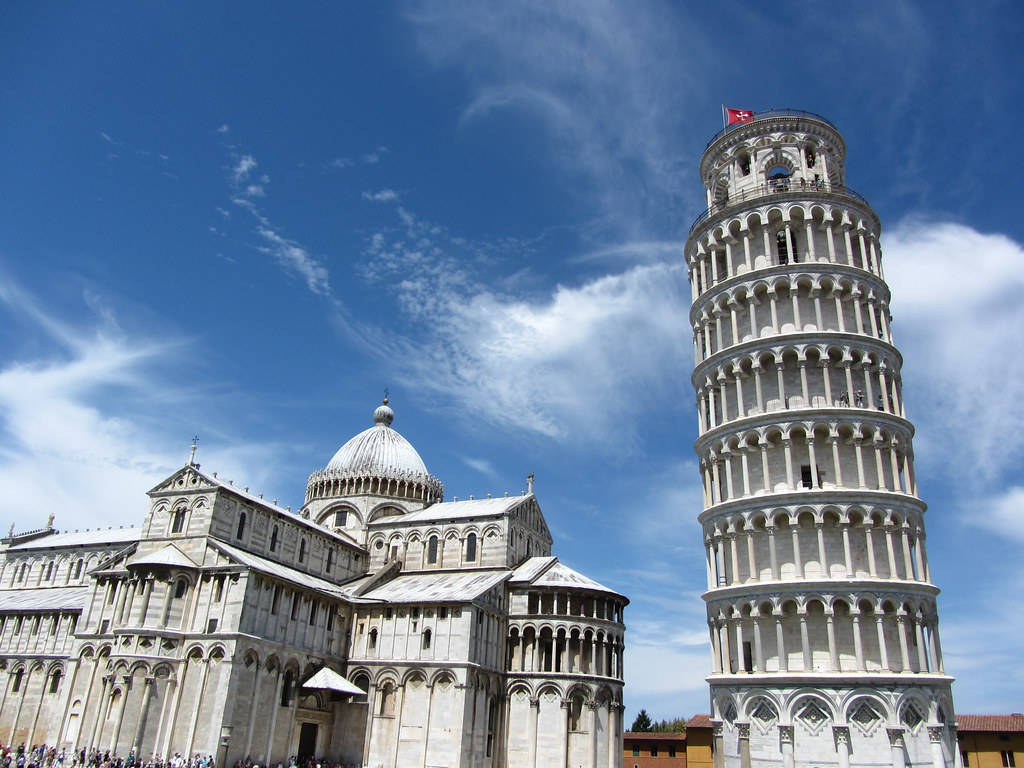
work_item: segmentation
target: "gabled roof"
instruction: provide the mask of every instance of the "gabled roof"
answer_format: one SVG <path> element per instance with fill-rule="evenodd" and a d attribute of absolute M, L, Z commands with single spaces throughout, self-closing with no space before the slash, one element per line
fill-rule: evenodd
<path fill-rule="evenodd" d="M 324 579 L 303 572 L 249 553 L 215 539 L 208 539 L 208 543 L 237 563 L 248 567 L 252 569 L 301 586 L 323 592 L 335 597 L 342 596 L 341 588 L 337 585 Z"/>
<path fill-rule="evenodd" d="M 495 516 L 508 512 L 531 496 L 500 497 L 436 503 L 428 507 L 397 517 L 385 517 L 373 522 L 370 526 L 399 523 L 426 522 L 477 517 Z"/>
<path fill-rule="evenodd" d="M 200 470 L 197 465 L 187 465 L 156 486 L 147 493 L 152 494 L 179 491 L 196 491 L 196 487 L 179 489 L 174 487 L 167 487 L 173 479 L 185 472 L 192 472 L 209 486 L 226 491 L 265 509 L 276 513 L 287 520 L 327 536 L 352 548 L 365 552 L 364 548 L 359 545 L 348 535 L 342 535 L 288 510 L 265 499 L 212 476 Z"/>
<path fill-rule="evenodd" d="M 352 596 L 353 601 L 405 603 L 436 602 L 469 602 L 506 580 L 511 572 L 506 569 L 458 571 L 453 572 L 437 571 L 402 574 L 376 588 L 372 588 L 360 597 L 355 597 L 361 579 L 345 587 L 344 591 Z"/>
<path fill-rule="evenodd" d="M 63 533 L 58 533 L 34 539 L 28 542 L 10 547 L 7 551 L 20 551 L 64 547 L 118 545 L 138 540 L 142 534 L 141 528 L 131 527 L 132 528 L 101 529 Z"/>
<path fill-rule="evenodd" d="M 126 561 L 125 566 L 142 565 L 158 565 L 189 568 L 198 568 L 199 564 L 194 561 L 172 544 L 168 545 L 159 550 L 145 554 L 134 555 Z"/>
<path fill-rule="evenodd" d="M 1024 714 L 1019 713 L 992 715 L 982 715 L 962 714 L 958 713 L 956 717 L 958 731 L 962 733 L 970 731 L 1016 733 L 1024 732 Z"/>
<path fill-rule="evenodd" d="M 44 611 L 77 610 L 83 609 L 88 599 L 90 587 L 64 587 L 8 590 L 0 590 L 0 611 Z"/>
<path fill-rule="evenodd" d="M 308 680 L 302 684 L 301 688 L 332 690 L 351 695 L 365 695 L 367 691 L 364 691 L 349 681 L 343 676 L 327 667 L 324 667 L 316 673 Z"/>

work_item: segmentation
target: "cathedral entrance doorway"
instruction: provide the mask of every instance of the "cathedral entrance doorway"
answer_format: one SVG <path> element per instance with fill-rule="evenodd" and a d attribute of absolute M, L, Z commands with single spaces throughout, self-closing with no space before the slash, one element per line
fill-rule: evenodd
<path fill-rule="evenodd" d="M 318 727 L 317 723 L 303 722 L 300 727 L 299 741 L 297 753 L 298 759 L 300 763 L 306 759 L 316 757 Z"/>

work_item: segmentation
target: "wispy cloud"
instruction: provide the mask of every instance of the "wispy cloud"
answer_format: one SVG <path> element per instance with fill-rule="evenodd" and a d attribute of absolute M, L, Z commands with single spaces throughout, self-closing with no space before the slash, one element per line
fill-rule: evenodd
<path fill-rule="evenodd" d="M 329 295 L 330 291 L 328 270 L 300 244 L 281 235 L 266 225 L 257 226 L 257 231 L 267 244 L 259 249 L 270 254 L 282 265 L 302 277 L 311 292 L 321 295 Z"/>
<path fill-rule="evenodd" d="M 478 458 L 461 456 L 463 463 L 476 471 L 492 479 L 496 480 L 502 478 L 490 461 Z"/>
<path fill-rule="evenodd" d="M 82 296 L 85 315 L 70 324 L 6 277 L 0 287 L 0 311 L 14 321 L 43 334 L 42 351 L 29 358 L 7 359 L 0 371 L 0 478 L 8 510 L 17 510 L 17 526 L 29 528 L 41 525 L 49 512 L 57 510 L 56 526 L 67 528 L 138 523 L 146 506 L 145 491 L 185 461 L 188 438 L 200 422 L 213 429 L 210 414 L 202 414 L 202 403 L 209 402 L 209 393 L 181 388 L 179 379 L 167 366 L 178 367 L 187 357 L 195 368 L 196 352 L 187 340 L 165 335 L 162 340 L 135 337 L 122 331 L 114 312 L 99 295 L 87 291 Z M 208 453 L 220 468 L 253 482 L 266 480 L 264 446 L 254 451 L 241 442 Z M 165 414 L 190 414 L 197 420 L 188 424 Z M 173 442 L 176 429 L 181 443 Z"/>
<path fill-rule="evenodd" d="M 226 134 L 230 132 L 230 128 L 228 124 L 223 123 L 215 130 L 219 134 Z"/>
<path fill-rule="evenodd" d="M 680 138 L 688 133 L 688 105 L 701 97 L 708 84 L 699 74 L 707 61 L 718 57 L 709 39 L 689 33 L 685 12 L 678 4 L 646 3 L 641 14 L 632 5 L 608 0 L 573 0 L 557 3 L 532 0 L 522 3 L 412 2 L 408 15 L 424 55 L 438 68 L 455 68 L 469 80 L 473 92 L 459 119 L 466 129 L 503 111 L 515 110 L 535 119 L 548 133 L 552 158 L 574 173 L 582 173 L 594 183 L 582 185 L 597 201 L 606 225 L 631 237 L 656 224 L 670 232 L 678 228 L 678 204 L 668 210 L 667 201 L 698 200 L 693 182 L 696 157 Z"/>
<path fill-rule="evenodd" d="M 237 162 L 233 168 L 231 173 L 233 182 L 237 185 L 247 178 L 248 174 L 258 166 L 257 161 L 250 155 L 246 154 L 238 158 Z"/>
<path fill-rule="evenodd" d="M 362 196 L 365 200 L 384 203 L 397 202 L 399 198 L 398 193 L 388 187 L 375 192 L 363 191 Z"/>
<path fill-rule="evenodd" d="M 918 425 L 917 449 L 919 466 L 933 465 L 935 471 L 987 482 L 1020 465 L 1024 440 L 1024 358 L 1008 352 L 1020 346 L 1020 329 L 1024 328 L 1024 306 L 1018 298 L 1024 286 L 1020 264 L 1024 262 L 1024 246 L 1003 235 L 982 233 L 964 225 L 928 218 L 911 218 L 897 223 L 883 239 L 885 271 L 893 292 L 893 332 L 906 360 L 904 371 L 908 416 Z M 958 429 L 956 440 L 948 439 L 953 424 L 970 425 L 969 429 Z"/>

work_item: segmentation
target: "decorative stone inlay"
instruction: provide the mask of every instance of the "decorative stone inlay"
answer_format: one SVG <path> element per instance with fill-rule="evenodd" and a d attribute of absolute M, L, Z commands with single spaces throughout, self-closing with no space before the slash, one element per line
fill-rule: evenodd
<path fill-rule="evenodd" d="M 942 743 L 945 731 L 945 726 L 928 726 L 929 741 L 932 743 Z"/>
<path fill-rule="evenodd" d="M 779 734 L 780 742 L 784 744 L 793 744 L 794 738 L 794 727 L 791 725 L 779 725 Z"/>
<path fill-rule="evenodd" d="M 774 707 L 767 701 L 762 698 L 752 713 L 753 717 L 766 724 L 771 722 L 777 719 L 777 713 Z"/>
<path fill-rule="evenodd" d="M 906 703 L 902 709 L 901 718 L 901 722 L 909 728 L 913 733 L 924 721 L 924 717 L 914 703 Z"/>
<path fill-rule="evenodd" d="M 735 706 L 731 703 L 730 703 L 723 714 L 725 720 L 730 723 L 734 723 L 737 717 L 737 712 Z"/>
<path fill-rule="evenodd" d="M 878 712 L 868 703 L 862 700 L 852 711 L 849 716 L 849 720 L 859 727 L 866 734 L 870 733 L 878 724 L 882 719 Z"/>
<path fill-rule="evenodd" d="M 829 719 L 829 715 L 814 701 L 810 700 L 801 709 L 798 715 L 799 719 L 806 724 L 813 730 L 817 730 L 825 721 Z"/>

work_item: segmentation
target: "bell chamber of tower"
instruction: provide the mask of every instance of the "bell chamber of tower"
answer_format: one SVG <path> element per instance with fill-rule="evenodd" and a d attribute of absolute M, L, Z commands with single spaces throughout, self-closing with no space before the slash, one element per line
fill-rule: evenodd
<path fill-rule="evenodd" d="M 699 429 L 696 444 L 703 490 L 702 524 L 708 584 L 705 598 L 712 650 L 711 698 L 717 768 L 886 765 L 955 768 L 959 762 L 949 676 L 944 672 L 936 606 L 937 589 L 931 581 L 925 545 L 925 504 L 918 495 L 913 466 L 913 427 L 903 407 L 900 356 L 890 328 L 890 292 L 883 273 L 879 219 L 864 198 L 845 185 L 845 143 L 836 128 L 823 117 L 795 110 L 774 110 L 722 131 L 708 144 L 699 167 L 709 206 L 692 225 L 684 251 L 692 290 L 693 374 Z"/>

